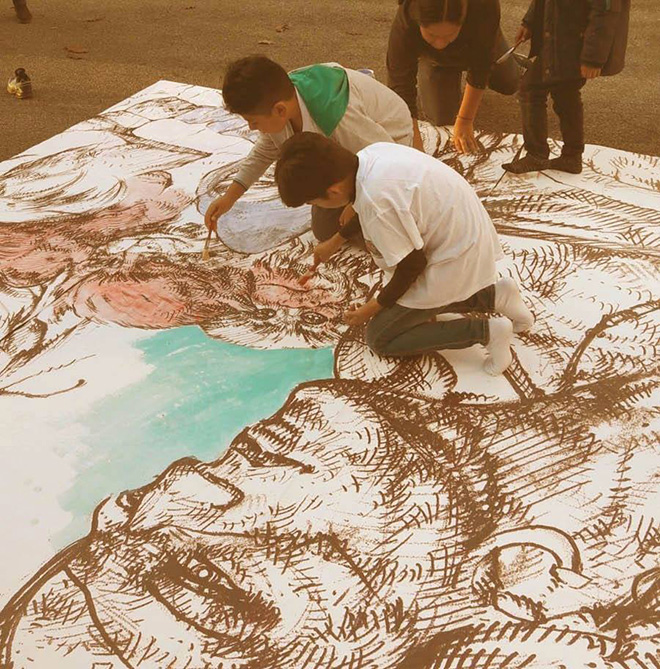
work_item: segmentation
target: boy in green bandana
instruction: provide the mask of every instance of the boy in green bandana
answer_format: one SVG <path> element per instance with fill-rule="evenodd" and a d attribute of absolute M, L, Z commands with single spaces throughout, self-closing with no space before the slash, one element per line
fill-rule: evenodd
<path fill-rule="evenodd" d="M 219 217 L 228 212 L 239 198 L 253 185 L 278 158 L 281 145 L 296 133 L 306 131 L 322 134 L 354 153 L 375 142 L 393 142 L 409 146 L 413 145 L 413 129 L 412 118 L 405 102 L 393 91 L 368 75 L 333 64 L 317 64 L 287 73 L 281 66 L 264 56 L 250 56 L 230 64 L 223 83 L 223 95 L 226 109 L 245 118 L 251 129 L 260 131 L 261 135 L 250 153 L 244 160 L 238 173 L 224 195 L 213 201 L 206 212 L 205 221 L 207 228 L 216 230 Z M 326 210 L 313 206 L 312 211 L 312 230 L 319 241 L 326 240 L 339 231 L 347 238 L 359 232 L 359 223 L 352 208 L 349 204 L 344 210 Z"/>

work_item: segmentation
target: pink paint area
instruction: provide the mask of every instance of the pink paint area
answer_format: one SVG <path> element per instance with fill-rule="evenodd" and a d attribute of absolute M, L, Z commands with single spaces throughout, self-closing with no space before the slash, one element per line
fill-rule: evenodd
<path fill-rule="evenodd" d="M 23 233 L 15 233 L 4 238 L 0 238 L 0 282 L 15 287 L 23 287 L 39 285 L 50 281 L 72 264 L 84 261 L 88 256 L 88 251 L 70 238 L 59 235 L 48 236 L 44 234 L 38 235 Z"/>
<path fill-rule="evenodd" d="M 103 322 L 112 322 L 123 326 L 150 329 L 169 328 L 189 324 L 190 320 L 187 316 L 187 305 L 176 293 L 173 284 L 164 278 L 153 278 L 138 283 L 98 282 L 88 282 L 78 291 L 74 299 L 75 310 L 80 316 Z"/>

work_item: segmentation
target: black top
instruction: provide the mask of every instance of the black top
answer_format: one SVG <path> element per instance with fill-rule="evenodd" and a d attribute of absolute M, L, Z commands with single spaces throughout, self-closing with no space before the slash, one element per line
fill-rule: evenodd
<path fill-rule="evenodd" d="M 399 0 L 400 5 L 391 28 L 387 54 L 388 86 L 407 102 L 413 117 L 417 118 L 417 81 L 418 61 L 420 57 L 428 58 L 443 66 L 468 71 L 467 82 L 475 88 L 483 89 L 487 86 L 494 59 L 493 52 L 500 24 L 500 11 L 499 0 L 468 0 L 467 13 L 458 37 L 444 49 L 440 50 L 435 49 L 425 41 L 421 35 L 418 24 L 410 15 L 409 10 L 410 0 Z"/>
<path fill-rule="evenodd" d="M 377 297 L 378 303 L 384 307 L 390 307 L 394 305 L 401 296 L 403 296 L 423 271 L 427 265 L 427 261 L 423 250 L 414 250 L 400 261 L 397 265 L 391 279 L 388 283 L 380 292 Z"/>

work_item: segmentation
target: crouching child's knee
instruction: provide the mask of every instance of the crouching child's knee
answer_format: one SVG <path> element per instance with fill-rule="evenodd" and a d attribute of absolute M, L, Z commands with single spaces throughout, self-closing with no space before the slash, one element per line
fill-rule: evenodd
<path fill-rule="evenodd" d="M 374 326 L 374 321 L 372 320 L 366 327 L 365 339 L 366 343 L 370 350 L 378 355 L 387 355 L 388 353 L 387 348 L 388 340 L 382 336 L 382 330 Z"/>

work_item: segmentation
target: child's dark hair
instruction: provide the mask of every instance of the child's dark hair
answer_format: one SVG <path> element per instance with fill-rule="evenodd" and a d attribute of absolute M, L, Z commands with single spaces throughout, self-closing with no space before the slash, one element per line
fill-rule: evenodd
<path fill-rule="evenodd" d="M 445 22 L 461 25 L 464 21 L 467 3 L 466 0 L 411 0 L 409 8 L 410 16 L 420 25 L 425 26 L 436 23 Z"/>
<path fill-rule="evenodd" d="M 317 133 L 304 132 L 295 134 L 284 143 L 275 170 L 275 178 L 282 201 L 289 207 L 297 207 L 318 198 L 325 198 L 329 187 L 356 173 L 358 166 L 358 159 L 355 154 L 329 139 Z"/>
<path fill-rule="evenodd" d="M 270 114 L 274 105 L 278 102 L 291 99 L 295 94 L 295 89 L 285 70 L 279 65 L 265 56 L 259 55 L 254 55 L 237 60 L 230 65 L 225 75 L 223 85 L 223 95 L 225 107 L 228 111 L 238 114 L 253 114 L 266 115 Z"/>

